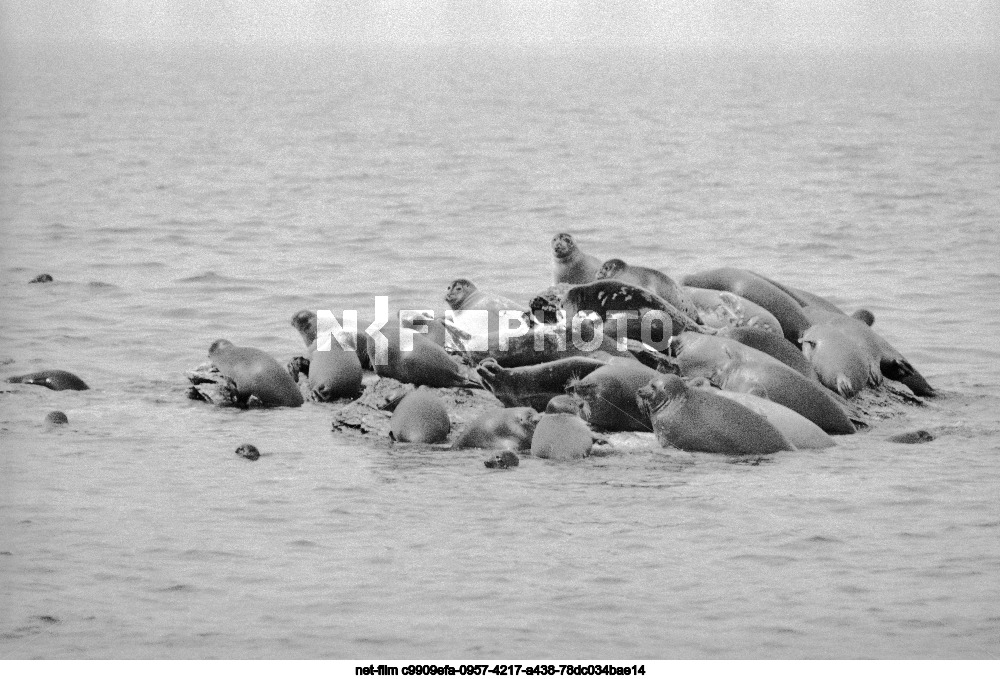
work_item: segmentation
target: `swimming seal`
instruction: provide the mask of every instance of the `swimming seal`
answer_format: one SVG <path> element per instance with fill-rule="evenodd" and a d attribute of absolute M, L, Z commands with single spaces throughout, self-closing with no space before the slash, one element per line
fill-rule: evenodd
<path fill-rule="evenodd" d="M 536 425 L 531 444 L 531 453 L 534 457 L 561 460 L 579 459 L 589 455 L 593 445 L 593 436 L 587 424 L 575 415 L 561 413 L 557 414 L 545 414 L 540 416 Z"/>
<path fill-rule="evenodd" d="M 765 308 L 731 292 L 692 287 L 684 288 L 698 309 L 702 324 L 715 328 L 752 327 L 783 336 L 783 330 L 778 320 Z"/>
<path fill-rule="evenodd" d="M 498 454 L 484 461 L 484 465 L 489 468 L 505 469 L 519 465 L 519 459 L 516 453 L 508 450 Z"/>
<path fill-rule="evenodd" d="M 664 299 L 642 288 L 612 280 L 601 280 L 590 284 L 575 286 L 567 291 L 563 304 L 567 319 L 571 319 L 580 312 L 595 312 L 604 323 L 603 333 L 617 336 L 617 322 L 613 317 L 616 312 L 631 312 L 625 323 L 626 338 L 643 342 L 660 351 L 665 349 L 670 336 L 676 335 L 686 330 L 704 332 L 708 331 Z M 658 327 L 662 327 L 663 337 L 654 341 L 653 336 L 659 334 Z M 642 326 L 645 318 L 647 323 L 645 333 Z M 659 319 L 650 326 L 648 320 Z"/>
<path fill-rule="evenodd" d="M 24 375 L 7 378 L 7 383 L 19 383 L 43 386 L 55 391 L 68 390 L 89 390 L 88 385 L 81 379 L 72 373 L 62 370 L 44 370 Z"/>
<path fill-rule="evenodd" d="M 237 405 L 245 407 L 250 397 L 255 396 L 264 406 L 280 406 L 297 407 L 302 405 L 303 397 L 296 384 L 289 374 L 275 359 L 265 352 L 255 348 L 236 346 L 228 340 L 221 339 L 214 342 L 209 349 L 208 355 L 210 360 L 220 373 L 234 384 Z"/>
<path fill-rule="evenodd" d="M 637 362 L 614 361 L 582 378 L 571 380 L 566 389 L 567 393 L 575 396 L 584 402 L 583 416 L 595 429 L 607 431 L 653 431 L 647 413 L 640 408 L 636 398 L 638 390 L 661 373 Z"/>
<path fill-rule="evenodd" d="M 412 333 L 413 345 L 411 351 L 402 351 L 400 341 L 399 326 L 387 325 L 380 332 L 386 337 L 388 347 L 386 364 L 379 364 L 377 358 L 378 348 L 376 342 L 370 339 L 367 343 L 369 359 L 376 374 L 382 377 L 390 377 L 401 382 L 437 388 L 446 387 L 482 388 L 481 384 L 465 375 L 458 364 L 447 354 L 443 348 L 420 333 Z"/>
<path fill-rule="evenodd" d="M 798 346 L 802 333 L 812 324 L 803 312 L 801 303 L 772 282 L 756 273 L 748 270 L 730 267 L 724 267 L 685 276 L 682 282 L 687 286 L 729 291 L 765 308 L 778 320 L 787 339 Z"/>
<path fill-rule="evenodd" d="M 68 417 L 61 411 L 50 411 L 45 418 L 45 423 L 49 425 L 63 425 L 69 423 Z"/>
<path fill-rule="evenodd" d="M 554 280 L 556 284 L 562 283 L 579 284 L 588 283 L 596 280 L 597 273 L 600 271 L 602 262 L 596 257 L 583 253 L 575 243 L 572 235 L 565 233 L 560 233 L 552 238 L 552 246 L 554 257 Z"/>
<path fill-rule="evenodd" d="M 453 449 L 478 448 L 517 451 L 529 450 L 535 426 L 535 419 L 538 414 L 533 408 L 523 407 L 515 407 L 483 413 L 470 422 L 462 431 L 452 446 Z"/>
<path fill-rule="evenodd" d="M 28 282 L 31 284 L 38 283 L 44 283 L 53 282 L 53 278 L 50 274 L 44 273 L 40 274 Z"/>
<path fill-rule="evenodd" d="M 608 279 L 613 279 L 648 290 L 659 296 L 696 322 L 700 322 L 698 307 L 687 292 L 670 277 L 655 269 L 639 266 L 631 266 L 620 259 L 609 259 L 603 263 L 597 275 L 597 280 Z"/>
<path fill-rule="evenodd" d="M 794 448 L 778 429 L 763 417 L 740 404 L 704 389 L 690 388 L 676 375 L 663 375 L 652 380 L 638 391 L 638 399 L 648 413 L 661 446 L 670 446 L 686 451 L 731 454 L 768 454 Z"/>
<path fill-rule="evenodd" d="M 390 420 L 390 436 L 394 441 L 403 442 L 436 444 L 446 440 L 451 428 L 450 420 L 446 409 L 440 398 L 426 391 L 418 389 L 405 395 L 395 408 Z"/>
<path fill-rule="evenodd" d="M 476 370 L 485 386 L 507 407 L 527 406 L 543 412 L 551 398 L 565 393 L 566 386 L 571 380 L 583 377 L 605 365 L 604 361 L 583 357 L 570 357 L 537 365 L 508 369 L 501 366 L 494 359 L 487 359 L 480 363 Z"/>
<path fill-rule="evenodd" d="M 252 461 L 259 459 L 260 453 L 257 447 L 252 444 L 242 444 L 236 449 L 235 453 L 240 456 Z"/>

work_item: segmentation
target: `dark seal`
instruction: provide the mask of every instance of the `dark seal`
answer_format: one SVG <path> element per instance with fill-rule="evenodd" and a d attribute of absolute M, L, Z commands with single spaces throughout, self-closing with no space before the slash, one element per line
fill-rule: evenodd
<path fill-rule="evenodd" d="M 40 385 L 56 391 L 67 390 L 89 390 L 88 385 L 81 379 L 72 373 L 62 370 L 45 370 L 25 375 L 8 378 L 7 383 L 18 383 Z"/>

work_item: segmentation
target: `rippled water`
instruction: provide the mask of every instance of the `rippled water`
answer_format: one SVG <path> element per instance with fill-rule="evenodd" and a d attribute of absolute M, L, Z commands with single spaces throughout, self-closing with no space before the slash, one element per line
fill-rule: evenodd
<path fill-rule="evenodd" d="M 1000 265 L 1000 88 L 996 63 L 969 58 L 889 57 L 851 62 L 610 53 L 549 56 L 450 51 L 371 54 L 327 52 L 21 54 L 2 69 L 2 377 L 54 366 L 81 374 L 92 390 L 68 393 L 8 384 L 0 398 L 0 657 L 658 658 L 877 657 L 990 658 L 1000 654 L 1000 435 Z M 260 347 L 284 361 L 302 350 L 288 319 L 300 308 L 373 309 L 375 295 L 388 294 L 392 307 L 441 308 L 446 285 L 457 276 L 524 300 L 550 282 L 549 238 L 570 230 L 588 253 L 659 267 L 673 276 L 717 266 L 740 265 L 876 314 L 876 329 L 904 352 L 943 396 L 827 451 L 782 453 L 755 464 L 674 451 L 593 458 L 569 465 L 528 458 L 510 473 L 485 470 L 481 454 L 343 440 L 330 432 L 331 405 L 240 413 L 186 400 L 183 371 L 201 362 L 214 338 Z M 886 435 L 916 427 L 930 430 L 937 440 L 917 447 L 887 443 Z M 41 420 L 52 408 L 67 412 L 69 427 L 47 431 Z M 264 452 L 255 464 L 232 453 L 247 440 Z M 45 271 L 55 283 L 27 285 Z"/>

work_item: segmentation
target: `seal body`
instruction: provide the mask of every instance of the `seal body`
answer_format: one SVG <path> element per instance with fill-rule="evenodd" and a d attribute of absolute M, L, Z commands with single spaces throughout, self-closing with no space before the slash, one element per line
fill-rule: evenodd
<path fill-rule="evenodd" d="M 566 324 L 535 324 L 526 335 L 507 337 L 505 348 L 500 346 L 498 333 L 489 333 L 487 350 L 465 350 L 466 361 L 476 366 L 488 357 L 496 360 L 501 366 L 510 368 L 534 365 L 575 356 L 589 356 L 600 355 L 628 357 L 632 355 L 628 350 L 619 348 L 615 337 L 608 333 L 602 333 L 600 345 L 594 350 L 578 346 Z M 581 332 L 585 341 L 591 339 L 592 335 Z"/>
<path fill-rule="evenodd" d="M 44 370 L 25 375 L 8 378 L 7 383 L 19 383 L 43 386 L 55 391 L 68 390 L 89 390 L 88 385 L 81 379 L 72 373 L 62 370 Z"/>
<path fill-rule="evenodd" d="M 702 323 L 713 328 L 752 327 L 783 336 L 783 330 L 778 320 L 765 308 L 731 292 L 702 288 L 684 287 L 698 309 Z"/>
<path fill-rule="evenodd" d="M 541 415 L 536 425 L 531 444 L 531 454 L 536 457 L 561 460 L 580 459 L 589 454 L 593 445 L 593 436 L 587 424 L 575 415 L 561 413 Z"/>
<path fill-rule="evenodd" d="M 655 269 L 639 266 L 630 266 L 620 259 L 611 259 L 604 262 L 597 276 L 597 280 L 608 279 L 613 279 L 648 290 L 662 298 L 696 322 L 700 322 L 698 307 L 687 292 L 670 277 Z"/>
<path fill-rule="evenodd" d="M 819 380 L 816 372 L 812 365 L 801 350 L 781 335 L 767 332 L 756 327 L 733 327 L 721 331 L 719 335 L 735 340 L 739 343 L 762 352 L 776 359 L 812 380 Z"/>
<path fill-rule="evenodd" d="M 779 430 L 789 443 L 797 449 L 824 449 L 836 445 L 835 440 L 814 423 L 788 408 L 773 401 L 752 394 L 713 389 L 713 393 L 738 402 L 766 419 Z"/>
<path fill-rule="evenodd" d="M 291 320 L 291 324 L 299 333 L 309 352 L 315 351 L 318 331 L 318 321 L 316 312 L 309 310 L 300 310 L 294 314 Z M 367 345 L 368 336 L 363 329 L 369 327 L 370 323 L 365 324 L 359 319 L 358 324 L 358 331 L 353 339 L 356 354 L 363 369 L 368 370 L 372 369 L 368 356 Z M 342 323 L 342 317 L 337 321 Z"/>
<path fill-rule="evenodd" d="M 220 372 L 235 385 L 237 401 L 240 405 L 245 405 L 250 396 L 254 396 L 267 406 L 282 406 L 297 407 L 302 405 L 303 397 L 296 384 L 289 374 L 275 359 L 265 352 L 255 348 L 234 346 L 230 341 L 220 339 L 213 343 L 209 350 L 209 359 Z"/>
<path fill-rule="evenodd" d="M 566 391 L 585 402 L 583 415 L 593 428 L 606 431 L 653 431 L 647 413 L 642 410 L 637 400 L 637 391 L 661 373 L 637 362 L 614 361 L 569 384 Z"/>
<path fill-rule="evenodd" d="M 492 359 L 485 360 L 478 365 L 477 371 L 484 384 L 505 406 L 512 407 L 525 406 L 533 408 L 537 411 L 544 411 L 551 398 L 565 393 L 566 386 L 574 379 L 579 379 L 604 366 L 606 362 L 592 358 L 580 357 L 570 357 L 533 366 L 505 369 Z"/>
<path fill-rule="evenodd" d="M 513 311 L 528 312 L 528 307 L 503 296 L 481 291 L 470 281 L 466 279 L 457 279 L 451 282 L 444 299 L 451 309 L 456 311 L 475 310 L 483 310 L 493 313 L 498 313 L 502 311 Z"/>
<path fill-rule="evenodd" d="M 511 468 L 519 465 L 519 459 L 516 453 L 508 450 L 500 453 L 484 461 L 484 465 L 488 468 L 505 469 Z"/>
<path fill-rule="evenodd" d="M 707 390 L 688 387 L 680 377 L 673 375 L 664 375 L 654 379 L 639 391 L 638 397 L 648 411 L 658 440 L 663 447 L 671 446 L 686 451 L 731 454 L 767 454 L 794 448 L 778 429 L 763 417 L 738 403 Z"/>
<path fill-rule="evenodd" d="M 483 413 L 468 424 L 455 441 L 452 447 L 456 449 L 477 448 L 517 451 L 529 450 L 535 426 L 535 419 L 538 414 L 533 408 L 517 407 Z"/>
<path fill-rule="evenodd" d="M 819 383 L 811 381 L 787 366 L 768 357 L 766 361 L 758 360 L 747 352 L 732 357 L 710 377 L 712 383 L 726 390 L 755 394 L 785 406 L 805 417 L 816 424 L 828 434 L 852 434 L 857 431 L 847 414 Z"/>
<path fill-rule="evenodd" d="M 329 351 L 312 351 L 308 372 L 308 385 L 313 398 L 319 401 L 328 401 L 344 397 L 353 398 L 359 395 L 362 389 L 363 370 L 354 348 L 345 349 L 334 339 Z"/>
<path fill-rule="evenodd" d="M 778 320 L 787 339 L 797 345 L 802 334 L 811 324 L 803 312 L 801 303 L 772 282 L 756 273 L 743 269 L 726 267 L 689 275 L 683 279 L 683 285 L 731 292 L 765 308 Z"/>
<path fill-rule="evenodd" d="M 842 334 L 846 342 L 851 342 L 861 351 L 878 363 L 878 369 L 882 376 L 902 383 L 919 396 L 936 396 L 936 391 L 907 359 L 885 339 L 879 335 L 866 323 L 867 319 L 820 311 L 815 311 L 810 314 L 817 328 L 834 328 Z"/>
<path fill-rule="evenodd" d="M 405 395 L 395 408 L 390 420 L 391 438 L 396 441 L 418 443 L 440 443 L 446 440 L 451 428 L 450 420 L 443 402 L 433 394 L 418 389 Z"/>
<path fill-rule="evenodd" d="M 420 333 L 414 333 L 412 350 L 404 352 L 401 348 L 398 326 L 387 325 L 380 331 L 387 340 L 387 360 L 385 364 L 379 364 L 377 343 L 370 337 L 367 343 L 369 359 L 376 374 L 383 377 L 390 377 L 401 382 L 438 388 L 443 387 L 465 387 L 480 388 L 481 385 L 464 374 L 443 348 Z"/>
<path fill-rule="evenodd" d="M 45 423 L 49 425 L 64 425 L 69 423 L 68 417 L 61 411 L 50 411 L 45 418 Z"/>
<path fill-rule="evenodd" d="M 686 330 L 702 331 L 701 327 L 692 319 L 665 300 L 651 292 L 619 281 L 603 280 L 588 284 L 576 286 L 568 290 L 563 303 L 567 318 L 571 319 L 580 312 L 595 312 L 604 323 L 604 333 L 616 335 L 618 322 L 614 318 L 615 312 L 630 312 L 631 316 L 624 323 L 627 338 L 647 343 L 658 349 L 664 348 L 670 337 Z M 662 323 L 662 338 L 658 339 L 659 331 L 655 328 Z M 653 318 L 658 319 L 654 324 L 648 322 Z"/>
<path fill-rule="evenodd" d="M 595 281 L 602 263 L 597 257 L 583 253 L 576 244 L 572 236 L 567 233 L 559 233 L 552 240 L 552 246 L 554 257 L 554 283 L 582 284 Z"/>
<path fill-rule="evenodd" d="M 815 369 L 821 383 L 828 388 L 846 398 L 852 397 L 868 386 L 878 386 L 882 380 L 878 359 L 864 344 L 856 342 L 839 328 L 831 324 L 821 324 L 810 327 L 802 336 L 803 353 Z"/>

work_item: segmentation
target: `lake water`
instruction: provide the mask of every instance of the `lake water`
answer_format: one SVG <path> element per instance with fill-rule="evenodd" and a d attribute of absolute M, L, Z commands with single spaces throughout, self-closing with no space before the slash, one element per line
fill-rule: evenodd
<path fill-rule="evenodd" d="M 934 55 L 779 58 L 616 52 L 556 54 L 444 50 L 367 53 L 331 51 L 73 52 L 19 53 L 2 67 L 1 377 L 52 367 L 74 371 L 92 387 L 81 393 L 5 384 L 0 402 L 0 658 L 997 658 L 1000 645 L 1000 67 L 988 59 Z M 332 404 L 240 412 L 187 400 L 184 372 L 205 360 L 208 346 L 219 337 L 266 350 L 283 362 L 303 349 L 288 320 L 297 309 L 357 309 L 364 319 L 384 293 L 393 308 L 437 308 L 454 277 L 524 301 L 551 283 L 550 238 L 571 231 L 586 252 L 659 268 L 674 277 L 723 265 L 741 266 L 876 315 L 875 328 L 909 358 L 942 395 L 827 450 L 781 453 L 758 463 L 669 450 L 556 462 L 527 458 L 511 472 L 484 469 L 484 454 L 346 440 L 330 431 Z M 888 443 L 887 435 L 920 427 L 937 438 L 918 447 Z M 69 415 L 69 427 L 46 430 L 42 418 L 55 408 Z M 264 453 L 254 464 L 233 454 L 246 441 Z M 26 284 L 44 271 L 55 283 Z"/>

